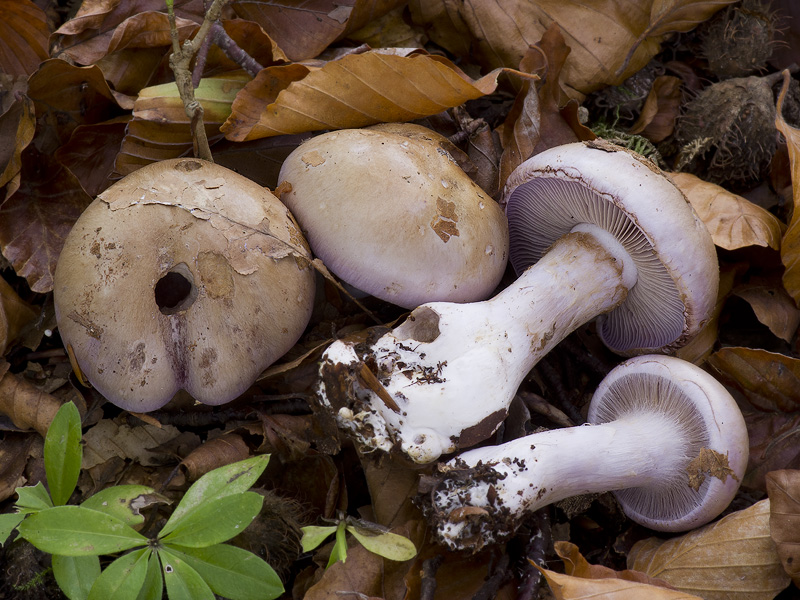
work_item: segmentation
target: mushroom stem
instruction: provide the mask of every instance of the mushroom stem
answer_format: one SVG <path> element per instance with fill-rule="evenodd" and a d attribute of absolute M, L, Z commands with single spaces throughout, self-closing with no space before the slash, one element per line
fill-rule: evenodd
<path fill-rule="evenodd" d="M 481 536 L 502 537 L 511 533 L 526 514 L 558 501 L 575 495 L 657 485 L 684 475 L 686 464 L 692 459 L 674 450 L 685 445 L 685 436 L 678 423 L 654 411 L 627 416 L 610 423 L 552 430 L 525 436 L 502 445 L 485 447 L 466 452 L 440 468 L 446 479 L 432 491 L 431 499 L 437 533 L 443 542 L 453 547 L 462 547 L 479 528 Z M 486 522 L 475 523 L 460 516 L 466 506 L 486 509 Z"/>
<path fill-rule="evenodd" d="M 635 270 L 622 246 L 607 233 L 583 225 L 559 239 L 541 260 L 525 271 L 517 281 L 489 301 L 465 304 L 439 302 L 424 304 L 412 312 L 408 319 L 358 356 L 353 345 L 339 341 L 330 346 L 323 358 L 321 397 L 335 409 L 339 424 L 368 447 L 390 450 L 396 443 L 414 462 L 428 463 L 447 453 L 485 439 L 502 421 L 520 383 L 533 366 L 568 334 L 597 315 L 612 310 L 623 302 L 635 280 Z M 338 365 L 345 364 L 357 374 L 363 363 L 377 367 L 376 377 L 385 389 L 356 385 L 346 397 L 335 397 Z M 394 402 L 385 402 L 387 392 Z"/>

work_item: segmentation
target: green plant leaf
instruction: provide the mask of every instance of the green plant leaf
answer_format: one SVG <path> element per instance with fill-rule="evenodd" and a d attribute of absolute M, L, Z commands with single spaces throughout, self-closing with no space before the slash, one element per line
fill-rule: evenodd
<path fill-rule="evenodd" d="M 69 556 L 79 556 L 109 554 L 123 551 L 148 543 L 147 539 L 119 519 L 110 515 L 78 506 L 56 506 L 29 516 L 18 526 L 19 534 L 42 551 Z"/>
<path fill-rule="evenodd" d="M 316 548 L 321 544 L 331 535 L 337 530 L 337 526 L 334 525 L 330 526 L 310 526 L 302 527 L 302 533 L 301 544 L 303 552 L 308 552 Z"/>
<path fill-rule="evenodd" d="M 52 555 L 52 568 L 54 577 L 59 587 L 70 600 L 87 600 L 92 586 L 101 573 L 100 561 L 98 556 L 74 556 Z"/>
<path fill-rule="evenodd" d="M 105 513 L 116 517 L 132 527 L 144 523 L 144 516 L 138 512 L 136 501 L 146 494 L 156 494 L 155 490 L 147 486 L 141 485 L 122 485 L 103 489 L 80 504 L 83 507 Z"/>
<path fill-rule="evenodd" d="M 337 561 L 346 562 L 347 554 L 346 526 L 344 521 L 341 521 L 336 528 L 336 539 L 327 564 L 326 567 L 327 569 Z"/>
<path fill-rule="evenodd" d="M 408 539 L 400 535 L 389 532 L 385 532 L 376 534 L 372 533 L 368 533 L 355 526 L 348 525 L 347 530 L 368 550 L 385 558 L 396 561 L 405 561 L 415 557 L 417 553 L 415 545 Z"/>
<path fill-rule="evenodd" d="M 176 528 L 184 517 L 206 502 L 219 498 L 247 491 L 257 480 L 266 467 L 269 460 L 269 455 L 261 455 L 215 469 L 206 474 L 196 481 L 186 492 L 159 535 L 165 536 Z"/>
<path fill-rule="evenodd" d="M 186 514 L 174 530 L 162 538 L 160 533 L 159 538 L 162 542 L 195 548 L 209 546 L 223 542 L 241 533 L 260 512 L 263 502 L 263 496 L 254 492 L 243 492 L 238 494 L 215 499 L 204 503 L 191 512 Z"/>
<path fill-rule="evenodd" d="M 4 545 L 11 533 L 23 520 L 27 514 L 13 513 L 11 514 L 0 514 L 0 546 Z"/>
<path fill-rule="evenodd" d="M 42 482 L 38 482 L 35 486 L 29 486 L 19 487 L 15 490 L 18 495 L 18 499 L 16 505 L 19 511 L 24 514 L 29 514 L 53 507 L 53 503 L 48 492 Z"/>
<path fill-rule="evenodd" d="M 124 555 L 113 561 L 94 582 L 87 600 L 137 600 L 146 578 L 149 558 L 153 552 L 148 548 L 143 548 Z"/>
<path fill-rule="evenodd" d="M 265 561 L 247 550 L 226 544 L 218 544 L 205 548 L 170 547 L 170 551 L 183 560 L 200 574 L 214 593 L 232 600 L 267 600 L 279 597 L 285 591 L 280 578 L 271 566 Z"/>
<path fill-rule="evenodd" d="M 162 574 L 160 560 L 156 552 L 150 552 L 148 560 L 146 577 L 137 597 L 137 600 L 161 600 L 163 595 L 164 582 Z"/>
<path fill-rule="evenodd" d="M 75 488 L 79 476 L 82 457 L 81 436 L 81 419 L 77 407 L 71 402 L 66 402 L 57 412 L 48 429 L 44 444 L 44 459 L 46 476 L 52 499 L 54 505 L 62 505 L 66 504 Z"/>
<path fill-rule="evenodd" d="M 168 549 L 162 549 L 157 552 L 161 561 L 163 574 L 166 585 L 169 600 L 215 600 L 214 593 L 199 573 Z"/>

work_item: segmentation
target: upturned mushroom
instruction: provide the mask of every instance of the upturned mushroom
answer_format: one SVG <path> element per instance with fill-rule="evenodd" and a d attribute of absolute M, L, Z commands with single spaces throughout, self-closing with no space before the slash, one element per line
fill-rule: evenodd
<path fill-rule="evenodd" d="M 174 159 L 146 165 L 108 188 L 86 209 L 68 235 L 55 271 L 54 294 L 56 316 L 63 343 L 72 351 L 77 365 L 92 385 L 111 402 L 130 411 L 150 411 L 165 405 L 181 389 L 200 402 L 215 405 L 229 402 L 245 391 L 263 370 L 295 344 L 310 318 L 315 288 L 309 250 L 289 212 L 270 191 L 224 167 L 196 159 Z"/>
<path fill-rule="evenodd" d="M 504 272 L 508 256 L 508 234 L 505 216 L 500 206 L 466 175 L 451 155 L 452 145 L 445 137 L 415 124 L 387 124 L 363 129 L 332 131 L 307 140 L 287 157 L 280 170 L 281 198 L 297 219 L 315 255 L 339 278 L 358 290 L 408 309 L 430 301 L 464 302 L 482 300 L 492 295 Z"/>
<path fill-rule="evenodd" d="M 683 531 L 703 525 L 720 514 L 734 498 L 747 464 L 749 448 L 747 429 L 738 405 L 724 387 L 705 371 L 688 362 L 669 356 L 651 355 L 632 358 L 614 368 L 601 383 L 591 401 L 588 416 L 589 425 L 534 433 L 503 444 L 470 450 L 444 464 L 421 485 L 423 507 L 440 541 L 454 549 L 478 549 L 509 537 L 530 513 L 551 503 L 579 494 L 613 491 L 628 518 L 656 531 Z"/>
<path fill-rule="evenodd" d="M 505 418 L 509 404 L 523 378 L 541 358 L 574 329 L 598 316 L 597 329 L 604 342 L 619 354 L 667 353 L 686 343 L 705 324 L 716 301 L 719 274 L 715 250 L 709 234 L 680 191 L 652 163 L 631 152 L 601 141 L 558 146 L 528 159 L 512 173 L 503 194 L 509 221 L 512 264 L 521 276 L 491 300 L 466 304 L 435 302 L 417 307 L 404 322 L 369 345 L 337 341 L 328 348 L 321 363 L 320 402 L 335 414 L 338 423 L 366 448 L 388 451 L 396 447 L 415 462 L 424 463 L 487 438 Z"/>

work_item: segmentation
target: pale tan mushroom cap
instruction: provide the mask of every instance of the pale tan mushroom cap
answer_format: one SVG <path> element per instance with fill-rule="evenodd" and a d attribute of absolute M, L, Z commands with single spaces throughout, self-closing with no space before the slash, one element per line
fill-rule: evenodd
<path fill-rule="evenodd" d="M 688 342 L 709 319 L 717 297 L 719 270 L 715 247 L 708 231 L 679 189 L 652 163 L 636 154 L 602 140 L 556 146 L 525 161 L 508 178 L 502 200 L 508 216 L 511 241 L 510 260 L 518 274 L 537 261 L 557 239 L 582 222 L 597 225 L 613 234 L 629 253 L 638 270 L 638 279 L 622 305 L 597 319 L 598 334 L 612 350 L 626 356 L 654 352 L 670 352 Z"/>
<path fill-rule="evenodd" d="M 485 299 L 494 291 L 504 273 L 508 251 L 508 234 L 505 216 L 496 203 L 462 171 L 444 147 L 441 136 L 420 126 L 399 124 L 384 128 L 337 131 L 319 135 L 301 145 L 284 161 L 279 180 L 292 186 L 281 197 L 299 222 L 314 252 L 332 272 L 352 286 L 384 300 L 410 309 L 429 301 L 467 302 Z"/>
<path fill-rule="evenodd" d="M 305 257 L 310 256 L 304 240 L 287 209 L 268 190 L 226 168 L 196 159 L 175 159 L 145 166 L 104 191 L 84 212 L 68 236 L 55 273 L 55 309 L 62 341 L 71 348 L 84 375 L 109 401 L 131 411 L 151 411 L 165 404 L 181 389 L 205 404 L 224 404 L 244 392 L 265 368 L 293 346 L 308 323 L 312 307 L 314 279 Z M 155 291 L 169 288 L 170 278 L 187 287 L 178 293 L 182 302 L 167 301 Z"/>

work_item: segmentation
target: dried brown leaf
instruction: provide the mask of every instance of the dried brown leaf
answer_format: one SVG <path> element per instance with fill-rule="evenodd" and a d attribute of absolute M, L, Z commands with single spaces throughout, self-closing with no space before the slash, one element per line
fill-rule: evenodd
<path fill-rule="evenodd" d="M 0 167 L 4 168 L 0 176 L 0 188 L 7 185 L 6 192 L 6 198 L 18 189 L 20 183 L 21 157 L 22 152 L 33 140 L 36 124 L 33 101 L 25 95 L 20 94 L 20 96 L 7 111 L 0 115 L 0 137 L 4 142 L 0 147 Z"/>
<path fill-rule="evenodd" d="M 766 492 L 766 476 L 769 472 L 785 469 L 800 469 L 800 413 L 758 412 L 744 413 L 750 441 L 750 452 L 748 466 L 742 484 L 745 488 Z"/>
<path fill-rule="evenodd" d="M 787 342 L 791 342 L 795 335 L 800 324 L 800 309 L 795 305 L 794 301 L 782 287 L 775 287 L 760 285 L 747 285 L 734 291 L 735 295 L 742 298 L 750 305 L 759 321 L 768 327 L 773 334 Z"/>
<path fill-rule="evenodd" d="M 359 54 L 350 54 L 316 68 L 294 65 L 267 67 L 242 89 L 233 104 L 233 112 L 221 129 L 228 140 L 245 141 L 269 136 L 325 129 L 355 128 L 382 122 L 408 121 L 431 115 L 495 91 L 501 70 L 497 70 L 477 80 L 472 80 L 445 58 L 424 54 L 407 56 L 372 51 Z"/>
<path fill-rule="evenodd" d="M 37 436 L 25 434 L 6 433 L 3 438 L 3 442 L 0 446 L 0 501 L 5 500 L 13 495 L 17 487 L 25 485 L 26 481 L 24 473 L 30 454 L 31 447 L 37 440 Z"/>
<path fill-rule="evenodd" d="M 741 347 L 724 347 L 710 356 L 708 362 L 720 375 L 725 380 L 741 390 L 752 405 L 761 410 L 791 412 L 800 409 L 800 397 L 797 392 L 800 388 L 800 359 L 764 350 Z"/>
<path fill-rule="evenodd" d="M 2 278 L 0 278 L 0 356 L 4 355 L 7 348 L 17 337 L 25 326 L 37 316 L 37 311 L 30 305 L 21 299 L 11 286 Z"/>
<path fill-rule="evenodd" d="M 230 4 L 238 16 L 256 22 L 272 37 L 290 60 L 295 61 L 316 57 L 334 41 L 350 31 L 354 31 L 403 3 L 403 0 L 312 0 L 300 3 L 287 0 L 236 0 Z"/>
<path fill-rule="evenodd" d="M 195 481 L 201 476 L 216 468 L 249 458 L 251 454 L 250 450 L 241 435 L 228 433 L 209 440 L 194 450 L 181 461 L 181 465 L 186 468 L 187 476 L 190 481 Z"/>
<path fill-rule="evenodd" d="M 166 51 L 171 42 L 169 25 L 163 0 L 88 0 L 82 3 L 75 17 L 64 23 L 54 34 L 60 35 L 61 50 L 77 63 L 87 65 L 95 63 L 110 53 L 122 50 L 161 47 Z M 204 16 L 203 0 L 175 0 L 174 7 L 180 41 L 188 38 L 198 27 Z"/>
<path fill-rule="evenodd" d="M 670 173 L 670 177 L 683 192 L 709 231 L 715 244 L 724 249 L 731 250 L 756 245 L 776 249 L 780 248 L 781 224 L 775 216 L 759 206 L 742 197 L 732 193 L 717 185 L 703 180 L 693 174 L 685 173 Z"/>
<path fill-rule="evenodd" d="M 788 70 L 785 69 L 783 85 L 778 97 L 777 108 L 776 126 L 786 139 L 790 162 L 794 210 L 780 247 L 782 261 L 786 268 L 783 277 L 784 286 L 795 302 L 800 304 L 800 130 L 789 125 L 783 118 L 783 104 L 791 78 Z"/>
<path fill-rule="evenodd" d="M 410 6 L 415 22 L 428 26 L 427 32 L 434 41 L 459 56 L 477 58 L 486 68 L 516 67 L 528 48 L 539 40 L 546 29 L 554 22 L 561 28 L 567 44 L 572 51 L 565 65 L 562 81 L 573 97 L 586 94 L 604 85 L 617 85 L 644 66 L 659 50 L 664 35 L 673 31 L 688 31 L 734 0 L 652 0 L 638 2 L 619 0 L 604 0 L 588 3 L 577 0 L 539 0 L 535 2 L 524 0 L 467 0 L 460 2 L 445 0 L 412 0 Z"/>
<path fill-rule="evenodd" d="M 31 147 L 23 152 L 22 182 L 20 188 L 0 206 L 0 251 L 11 263 L 18 275 L 26 278 L 31 289 L 36 292 L 45 293 L 52 290 L 55 267 L 65 239 L 77 219 L 91 200 L 73 174 L 50 156 L 40 154 Z"/>
<path fill-rule="evenodd" d="M 769 500 L 763 500 L 748 508 L 732 513 L 716 522 L 681 536 L 666 540 L 651 537 L 635 544 L 628 556 L 628 567 L 661 579 L 683 592 L 696 594 L 706 600 L 769 600 L 788 585 L 791 581 L 784 571 L 769 532 Z"/>
<path fill-rule="evenodd" d="M 133 107 L 133 118 L 128 122 L 126 133 L 115 164 L 115 172 L 124 176 L 147 164 L 161 160 L 179 157 L 191 151 L 193 142 L 190 124 L 177 88 L 174 84 L 164 84 L 141 89 Z M 223 138 L 218 129 L 231 113 L 231 105 L 238 92 L 249 78 L 241 74 L 201 79 L 200 84 L 195 90 L 195 98 L 204 109 L 204 124 L 210 145 Z"/>
<path fill-rule="evenodd" d="M 655 79 L 645 101 L 638 119 L 630 129 L 630 133 L 642 135 L 654 143 L 661 142 L 673 133 L 676 119 L 679 113 L 682 99 L 681 87 L 683 81 L 678 77 L 662 75 Z"/>
<path fill-rule="evenodd" d="M 89 469 L 106 462 L 116 457 L 125 460 L 133 460 L 142 465 L 149 466 L 161 464 L 161 457 L 152 449 L 164 444 L 181 434 L 174 426 L 157 427 L 146 423 L 138 424 L 133 427 L 124 423 L 118 423 L 110 419 L 101 419 L 98 423 L 89 429 L 83 436 L 83 454 L 82 469 Z"/>
<path fill-rule="evenodd" d="M 53 396 L 44 392 L 22 377 L 6 371 L 0 378 L 0 413 L 4 414 L 9 417 L 15 426 L 24 429 L 32 429 L 45 436 L 51 422 L 62 403 Z"/>
<path fill-rule="evenodd" d="M 29 75 L 33 73 L 42 61 L 48 58 L 48 42 L 50 34 L 45 13 L 33 2 L 29 0 L 0 0 L 0 72 L 12 75 Z"/>
<path fill-rule="evenodd" d="M 612 600 L 638 600 L 645 598 L 656 600 L 701 600 L 700 597 L 675 590 L 624 579 L 608 578 L 595 579 L 566 575 L 536 566 L 545 577 L 556 600 L 587 600 L 601 598 Z"/>
<path fill-rule="evenodd" d="M 674 589 L 662 580 L 656 579 L 640 572 L 631 570 L 617 571 L 601 565 L 591 565 L 580 552 L 578 546 L 569 542 L 557 541 L 554 545 L 554 550 L 563 561 L 566 575 L 589 579 L 619 579 L 641 583 L 669 589 Z"/>
<path fill-rule="evenodd" d="M 796 585 L 800 585 L 800 470 L 781 470 L 768 473 L 766 477 L 766 484 L 770 505 L 770 534 L 776 545 L 776 550 L 781 560 L 784 569 Z"/>

